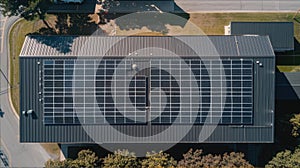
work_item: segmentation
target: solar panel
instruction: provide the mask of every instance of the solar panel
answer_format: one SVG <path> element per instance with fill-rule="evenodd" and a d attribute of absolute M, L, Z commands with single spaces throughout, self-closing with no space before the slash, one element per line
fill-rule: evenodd
<path fill-rule="evenodd" d="M 153 124 L 168 124 L 177 123 L 184 124 L 189 123 L 202 124 L 206 123 L 211 124 L 252 124 L 252 74 L 252 60 L 240 60 L 235 59 L 231 60 L 200 60 L 186 59 L 185 62 L 193 73 L 185 73 L 181 70 L 185 68 L 180 60 L 159 60 L 151 59 L 151 66 L 156 67 L 151 69 L 151 86 L 153 87 L 151 93 L 151 119 Z M 174 74 L 180 75 L 176 80 L 197 80 L 197 86 L 190 84 L 186 87 L 174 84 L 175 83 Z M 198 89 L 200 98 L 199 104 L 194 104 L 193 100 L 193 90 Z M 162 97 L 162 91 L 169 96 L 166 102 L 161 101 Z M 192 108 L 196 106 L 200 106 L 197 112 Z M 164 69 L 164 71 L 160 71 L 157 69 Z"/>
<path fill-rule="evenodd" d="M 252 124 L 253 120 L 253 98 L 252 91 L 253 85 L 252 81 L 253 75 L 252 69 L 253 63 L 251 59 L 213 60 L 187 59 L 183 61 L 179 59 L 163 59 L 154 58 L 150 59 L 123 59 L 104 59 L 100 61 L 96 59 L 82 59 L 78 60 L 70 59 L 51 59 L 43 61 L 43 96 L 44 124 L 145 124 L 149 122 L 153 124 L 170 124 L 174 123 L 183 124 L 202 124 L 206 123 L 211 124 Z M 138 70 L 133 69 L 132 64 L 138 62 L 139 66 Z M 192 73 L 185 73 L 190 68 Z M 193 85 L 193 81 L 197 84 Z"/>
<path fill-rule="evenodd" d="M 43 63 L 43 77 L 44 117 L 44 124 L 51 124 L 129 124 L 146 123 L 146 114 L 145 110 L 147 97 L 146 92 L 147 76 L 136 76 L 129 80 L 123 77 L 126 76 L 126 72 L 132 72 L 130 60 L 124 61 L 119 65 L 122 60 L 102 60 L 102 61 L 86 59 L 87 60 L 45 60 Z M 117 67 L 118 66 L 119 73 L 114 74 Z M 126 95 L 129 95 L 129 101 L 125 100 Z"/>

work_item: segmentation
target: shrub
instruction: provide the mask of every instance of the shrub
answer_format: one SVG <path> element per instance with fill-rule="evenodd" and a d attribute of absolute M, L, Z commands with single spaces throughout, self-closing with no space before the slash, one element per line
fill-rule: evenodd
<path fill-rule="evenodd" d="M 266 165 L 266 168 L 278 168 L 276 167 L 289 168 L 300 167 L 300 148 L 298 147 L 297 147 L 294 152 L 287 150 L 277 153 L 275 157 Z"/>
<path fill-rule="evenodd" d="M 153 152 L 147 152 L 146 157 L 146 158 L 142 160 L 141 165 L 142 163 L 142 168 L 172 168 L 176 167 L 177 163 L 175 159 L 168 154 L 161 151 L 159 153 Z"/>
<path fill-rule="evenodd" d="M 119 151 L 115 151 L 114 154 L 110 154 L 106 157 L 102 159 L 103 161 L 103 167 L 106 168 L 132 168 L 132 167 L 136 168 L 140 167 L 140 165 L 134 153 L 131 153 L 127 150 L 117 150 Z"/>
<path fill-rule="evenodd" d="M 222 155 L 224 156 L 218 155 L 214 155 L 210 154 L 206 155 L 202 155 L 202 150 L 197 149 L 193 152 L 191 148 L 187 153 L 183 155 L 183 159 L 178 163 L 178 167 L 181 168 L 197 168 L 206 167 L 204 168 L 210 167 L 214 168 L 233 167 L 248 168 L 253 167 L 249 162 L 244 159 L 244 154 L 240 153 L 231 152 L 229 155 L 226 153 Z"/>

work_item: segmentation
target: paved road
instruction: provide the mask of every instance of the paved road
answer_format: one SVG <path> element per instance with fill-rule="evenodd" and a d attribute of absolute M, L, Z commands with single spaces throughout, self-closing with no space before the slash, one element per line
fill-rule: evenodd
<path fill-rule="evenodd" d="M 19 120 L 14 113 L 10 105 L 7 90 L 9 87 L 6 77 L 8 78 L 9 62 L 8 51 L 8 31 L 11 26 L 18 18 L 16 17 L 12 17 L 6 20 L 3 36 L 3 49 L 0 53 L 1 73 L 0 81 L 1 85 L 0 99 L 2 111 L 4 112 L 3 118 L 0 118 L 1 142 L 2 148 L 8 157 L 9 161 L 11 167 L 42 167 L 45 161 L 49 159 L 50 157 L 46 152 L 41 146 L 40 144 L 34 143 L 36 144 L 20 143 L 19 140 Z"/>
<path fill-rule="evenodd" d="M 182 12 L 182 8 L 186 12 L 293 12 L 297 11 L 300 7 L 300 0 L 174 0 L 175 2 L 174 6 L 175 12 Z M 109 12 L 114 13 L 114 12 L 127 13 L 141 11 L 146 10 L 154 10 L 149 4 L 155 5 L 159 9 L 163 11 L 167 12 L 171 11 L 172 5 L 174 5 L 169 3 L 173 0 L 167 1 L 151 1 L 143 0 L 139 1 L 127 2 L 131 0 L 121 0 L 113 2 L 110 8 Z M 56 4 L 49 7 L 49 13 L 94 13 L 97 0 L 85 0 L 81 5 L 73 4 Z"/>
<path fill-rule="evenodd" d="M 3 29 L 5 22 L 6 18 L 4 17 L 0 14 L 0 53 L 2 51 L 2 47 L 3 33 Z"/>
<path fill-rule="evenodd" d="M 188 12 L 292 12 L 297 11 L 300 7 L 300 0 L 175 0 L 176 4 L 185 11 Z"/>

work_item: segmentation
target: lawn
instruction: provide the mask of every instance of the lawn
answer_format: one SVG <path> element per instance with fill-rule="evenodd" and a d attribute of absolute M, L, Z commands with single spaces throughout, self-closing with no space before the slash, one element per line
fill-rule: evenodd
<path fill-rule="evenodd" d="M 17 22 L 12 28 L 9 37 L 10 37 L 9 41 L 10 45 L 10 81 L 13 87 L 11 89 L 11 99 L 16 111 L 19 113 L 20 109 L 19 102 L 20 101 L 19 96 L 19 54 L 21 50 L 25 37 L 27 34 L 36 32 L 38 30 L 42 27 L 43 27 L 43 23 L 40 21 L 27 21 L 22 19 Z"/>
<path fill-rule="evenodd" d="M 190 21 L 201 28 L 206 34 L 213 35 L 223 35 L 224 33 L 224 27 L 225 25 L 229 25 L 230 21 L 289 21 L 294 22 L 295 37 L 300 41 L 300 23 L 293 19 L 293 17 L 295 13 L 206 13 L 208 14 L 202 13 L 191 13 L 190 16 Z M 300 20 L 300 14 L 299 13 L 295 19 Z"/>

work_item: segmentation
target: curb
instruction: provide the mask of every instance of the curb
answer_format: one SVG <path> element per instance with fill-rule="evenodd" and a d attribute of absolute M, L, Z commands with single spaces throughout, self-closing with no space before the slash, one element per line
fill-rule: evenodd
<path fill-rule="evenodd" d="M 18 18 L 10 27 L 8 31 L 8 45 L 7 43 L 8 53 L 7 51 L 8 55 L 8 63 L 9 61 L 8 68 L 8 75 L 7 73 L 9 81 L 11 80 L 10 75 L 11 77 L 10 69 L 10 65 L 11 67 L 10 62 L 11 64 L 10 59 L 10 36 L 12 28 L 14 27 L 16 23 L 18 23 L 21 19 L 22 21 L 22 18 Z M 11 108 L 14 114 L 19 121 L 20 117 L 14 107 L 12 102 L 11 95 L 11 86 L 8 90 L 8 100 Z"/>

